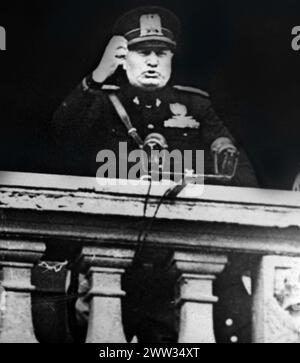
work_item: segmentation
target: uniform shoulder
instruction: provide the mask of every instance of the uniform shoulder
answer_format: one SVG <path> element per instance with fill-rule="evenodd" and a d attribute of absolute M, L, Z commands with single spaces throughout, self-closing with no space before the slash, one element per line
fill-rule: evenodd
<path fill-rule="evenodd" d="M 178 91 L 183 92 L 195 94 L 201 95 L 201 96 L 206 98 L 210 98 L 210 97 L 209 93 L 198 88 L 185 86 L 178 85 L 174 85 L 173 88 Z"/>

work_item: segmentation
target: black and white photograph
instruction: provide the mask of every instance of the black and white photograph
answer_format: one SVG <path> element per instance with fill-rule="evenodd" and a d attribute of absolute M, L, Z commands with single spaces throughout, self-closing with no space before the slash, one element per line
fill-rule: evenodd
<path fill-rule="evenodd" d="M 98 358 L 200 358 L 200 345 L 210 343 L 300 343 L 300 2 L 295 0 L 43 0 L 13 1 L 0 3 L 0 334 L 0 343 L 101 344 Z M 120 344 L 124 349 L 108 348 L 110 343 Z M 168 348 L 147 349 L 167 344 Z"/>

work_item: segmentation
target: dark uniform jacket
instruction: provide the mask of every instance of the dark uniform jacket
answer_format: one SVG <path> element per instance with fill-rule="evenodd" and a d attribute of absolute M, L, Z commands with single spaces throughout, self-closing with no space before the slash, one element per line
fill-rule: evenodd
<path fill-rule="evenodd" d="M 157 92 L 143 92 L 128 85 L 120 87 L 109 85 L 99 85 L 92 81 L 90 85 L 86 80 L 74 90 L 60 107 L 55 114 L 51 132 L 54 137 L 54 147 L 51 153 L 54 157 L 54 170 L 58 173 L 86 176 L 95 176 L 100 165 L 96 164 L 96 157 L 100 150 L 111 150 L 118 156 L 119 142 L 127 142 L 129 152 L 138 149 L 137 145 L 132 138 L 128 136 L 127 130 L 107 95 L 112 92 L 117 95 L 127 112 L 133 125 L 143 140 L 151 133 L 161 133 L 166 139 L 170 150 L 205 150 L 205 173 L 212 173 L 212 159 L 210 148 L 213 141 L 220 137 L 227 137 L 233 140 L 233 137 L 213 110 L 208 94 L 200 90 L 194 88 L 178 86 L 168 86 Z M 256 179 L 246 155 L 242 151 L 237 175 L 233 183 L 234 185 L 249 186 L 256 186 Z M 123 155 L 123 162 L 128 157 Z"/>
<path fill-rule="evenodd" d="M 130 117 L 132 123 L 143 140 L 151 133 L 156 132 L 162 134 L 166 139 L 170 150 L 205 150 L 205 173 L 212 173 L 211 145 L 218 137 L 227 137 L 234 141 L 232 136 L 214 111 L 208 96 L 205 92 L 193 88 L 178 86 L 168 86 L 158 92 L 146 93 L 128 85 L 120 87 L 109 85 L 97 85 L 88 78 L 73 91 L 56 112 L 53 120 L 52 131 L 54 148 L 51 152 L 55 164 L 54 169 L 57 173 L 87 176 L 96 176 L 98 167 L 96 157 L 100 150 L 113 150 L 118 156 L 119 142 L 128 142 L 128 151 L 137 149 L 137 145 L 130 136 L 107 95 L 112 92 L 117 95 Z M 176 280 L 171 276 L 166 275 L 158 269 L 148 272 L 142 269 L 126 275 L 123 281 L 127 297 L 123 302 L 123 316 L 125 331 L 129 341 L 135 333 L 141 342 L 175 342 L 177 332 L 174 305 L 174 287 Z M 235 321 L 236 301 L 228 305 L 226 291 L 236 297 L 234 290 L 238 290 L 239 294 L 246 294 L 241 289 L 239 275 L 225 280 L 235 285 L 230 289 L 226 289 L 224 280 L 215 292 L 220 298 L 220 302 L 215 311 L 218 333 L 218 341 L 229 341 L 233 333 L 241 337 L 239 327 L 245 332 L 245 327 L 249 322 L 248 309 L 245 316 L 238 311 L 241 326 L 227 327 L 224 320 L 231 317 Z M 256 186 L 256 179 L 250 164 L 244 152 L 240 149 L 241 155 L 237 175 L 232 184 L 243 186 Z M 244 303 L 240 304 L 241 309 L 249 302 L 247 297 Z"/>

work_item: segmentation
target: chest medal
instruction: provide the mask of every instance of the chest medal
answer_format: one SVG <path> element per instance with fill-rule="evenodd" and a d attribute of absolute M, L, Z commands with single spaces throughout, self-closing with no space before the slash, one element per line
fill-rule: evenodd
<path fill-rule="evenodd" d="M 178 128 L 183 129 L 187 128 L 192 129 L 199 129 L 200 127 L 200 123 L 195 120 L 192 116 L 187 116 L 187 107 L 182 104 L 176 103 L 174 104 L 170 104 L 170 109 L 173 115 L 174 116 L 170 119 L 169 119 L 164 122 L 164 127 L 169 128 Z"/>

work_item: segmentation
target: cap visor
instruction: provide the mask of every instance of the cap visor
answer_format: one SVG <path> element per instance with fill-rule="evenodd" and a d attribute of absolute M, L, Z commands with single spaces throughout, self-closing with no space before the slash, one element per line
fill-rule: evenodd
<path fill-rule="evenodd" d="M 156 36 L 153 36 L 149 37 L 141 37 L 133 39 L 128 42 L 128 47 L 129 49 L 138 48 L 157 48 L 170 49 L 174 50 L 176 47 L 176 42 L 166 37 Z"/>

